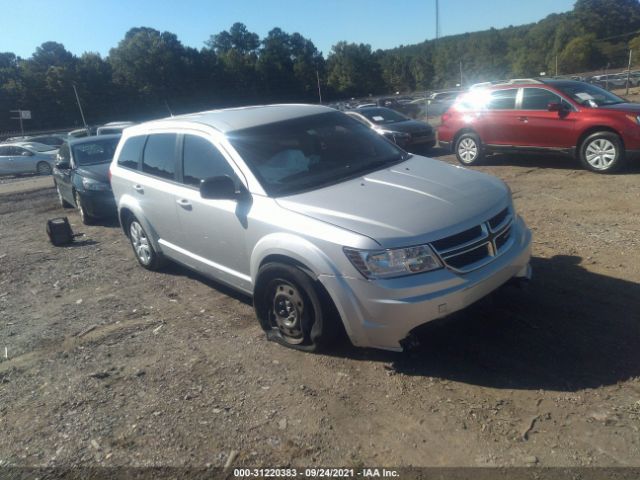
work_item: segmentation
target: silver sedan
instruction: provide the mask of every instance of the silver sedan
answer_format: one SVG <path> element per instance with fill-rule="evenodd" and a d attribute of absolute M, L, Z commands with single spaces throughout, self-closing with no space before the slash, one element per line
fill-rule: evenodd
<path fill-rule="evenodd" d="M 30 173 L 36 173 L 42 175 L 47 175 L 51 174 L 55 159 L 58 150 L 50 146 L 33 142 L 18 142 L 20 143 L 4 144 L 0 145 L 0 175 L 12 175 Z"/>

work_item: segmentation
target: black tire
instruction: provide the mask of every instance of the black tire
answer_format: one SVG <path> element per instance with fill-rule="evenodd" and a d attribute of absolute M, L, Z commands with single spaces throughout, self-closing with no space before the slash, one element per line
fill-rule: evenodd
<path fill-rule="evenodd" d="M 625 154 L 623 142 L 617 134 L 607 131 L 602 131 L 593 133 L 584 139 L 579 148 L 579 158 L 583 166 L 587 169 L 597 173 L 612 173 L 620 170 L 624 166 L 625 160 Z"/>
<path fill-rule="evenodd" d="M 333 342 L 336 337 L 339 319 L 333 305 L 323 289 L 316 286 L 314 280 L 300 268 L 291 265 L 276 263 L 269 263 L 262 266 L 258 273 L 258 280 L 254 294 L 254 307 L 258 318 L 269 339 L 287 347 L 308 352 L 315 352 L 327 349 Z"/>
<path fill-rule="evenodd" d="M 58 197 L 59 202 L 62 208 L 71 208 L 74 206 L 64 199 L 60 191 L 58 184 L 56 182 L 56 189 Z"/>
<path fill-rule="evenodd" d="M 74 198 L 76 206 L 79 215 L 83 224 L 88 225 L 93 225 L 95 222 L 95 218 L 88 214 L 80 196 L 78 192 L 74 192 Z"/>
<path fill-rule="evenodd" d="M 51 175 L 52 171 L 52 168 L 50 164 L 46 162 L 42 161 L 36 165 L 36 171 L 38 175 Z"/>
<path fill-rule="evenodd" d="M 141 224 L 136 217 L 130 216 L 127 222 L 126 231 L 132 247 L 136 259 L 141 266 L 152 271 L 156 271 L 162 268 L 166 263 L 162 255 L 155 251 L 149 237 Z"/>
<path fill-rule="evenodd" d="M 466 166 L 477 165 L 481 163 L 484 157 L 484 152 L 480 138 L 476 133 L 468 132 L 461 135 L 456 141 L 454 151 L 459 162 Z"/>

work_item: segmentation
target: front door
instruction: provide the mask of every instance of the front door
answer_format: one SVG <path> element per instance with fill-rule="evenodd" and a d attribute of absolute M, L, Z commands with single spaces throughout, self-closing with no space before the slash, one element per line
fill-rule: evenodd
<path fill-rule="evenodd" d="M 524 88 L 520 107 L 518 111 L 520 120 L 519 128 L 517 130 L 515 145 L 526 147 L 567 148 L 575 145 L 574 133 L 576 117 L 573 107 L 554 92 L 543 88 Z M 565 108 L 560 112 L 547 110 L 550 103 L 562 104 Z"/>
<path fill-rule="evenodd" d="M 250 290 L 251 286 L 249 260 L 245 246 L 245 235 L 251 203 L 250 196 L 240 200 L 214 199 L 204 199 L 200 196 L 199 187 L 201 180 L 217 176 L 228 175 L 236 182 L 240 182 L 238 175 L 229 161 L 221 151 L 207 136 L 194 134 L 183 135 L 181 184 L 176 190 L 177 213 L 182 234 L 179 253 L 182 257 L 182 261 L 195 268 L 226 283 L 244 290 Z"/>

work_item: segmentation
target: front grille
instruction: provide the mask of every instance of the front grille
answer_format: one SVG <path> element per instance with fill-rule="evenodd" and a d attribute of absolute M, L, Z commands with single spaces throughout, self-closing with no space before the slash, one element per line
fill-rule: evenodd
<path fill-rule="evenodd" d="M 510 210 L 506 208 L 497 214 L 481 224 L 450 236 L 435 241 L 430 244 L 438 254 L 446 266 L 459 272 L 466 273 L 481 267 L 489 263 L 508 249 L 512 240 L 512 216 Z"/>
<path fill-rule="evenodd" d="M 430 131 L 425 131 L 427 130 L 423 131 L 414 132 L 411 134 L 412 138 L 418 138 L 425 137 L 431 135 L 432 132 Z"/>

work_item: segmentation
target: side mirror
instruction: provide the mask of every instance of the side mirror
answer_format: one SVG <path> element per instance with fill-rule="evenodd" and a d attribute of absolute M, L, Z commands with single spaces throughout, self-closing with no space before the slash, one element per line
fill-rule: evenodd
<path fill-rule="evenodd" d="M 549 103 L 547 109 L 551 112 L 559 112 L 563 110 L 562 104 L 557 102 L 551 102 L 553 103 Z"/>
<path fill-rule="evenodd" d="M 65 161 L 59 161 L 55 163 L 55 167 L 59 169 L 60 170 L 66 170 L 70 169 L 70 163 L 69 163 Z"/>
<path fill-rule="evenodd" d="M 236 189 L 236 185 L 232 178 L 227 175 L 212 177 L 201 180 L 200 185 L 200 194 L 203 199 L 220 199 L 237 200 L 240 196 L 240 192 Z"/>

